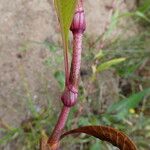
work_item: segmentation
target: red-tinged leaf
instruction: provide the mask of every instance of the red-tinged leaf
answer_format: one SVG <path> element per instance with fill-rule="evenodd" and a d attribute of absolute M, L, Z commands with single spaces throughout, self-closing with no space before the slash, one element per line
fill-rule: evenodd
<path fill-rule="evenodd" d="M 84 133 L 95 137 L 101 140 L 106 141 L 110 143 L 119 148 L 121 149 L 119 150 L 137 150 L 137 149 L 135 145 L 128 136 L 127 136 L 123 133 L 113 128 L 105 126 L 84 126 L 86 127 L 81 127 L 67 132 L 62 135 L 61 138 L 62 139 L 67 136 L 71 134 L 80 133 Z"/>

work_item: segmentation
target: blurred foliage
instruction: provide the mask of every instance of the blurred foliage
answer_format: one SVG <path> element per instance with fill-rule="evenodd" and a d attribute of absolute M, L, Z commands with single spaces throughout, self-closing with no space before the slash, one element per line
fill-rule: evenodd
<path fill-rule="evenodd" d="M 127 115 L 128 117 L 129 111 L 130 110 L 136 108 L 139 104 L 142 99 L 143 101 L 144 96 L 145 96 L 150 93 L 150 89 L 145 89 L 145 90 L 135 94 L 133 94 L 129 97 L 120 101 L 116 103 L 115 103 L 108 108 L 108 113 L 110 113 L 110 116 L 112 112 L 113 116 L 115 116 L 116 120 L 124 119 Z M 115 113 L 116 115 L 113 114 Z"/>
<path fill-rule="evenodd" d="M 112 66 L 116 65 L 126 60 L 125 58 L 115 58 L 117 59 L 113 59 L 111 60 L 106 62 L 99 65 L 98 66 L 96 69 L 97 72 L 100 72 L 108 69 Z"/>
<path fill-rule="evenodd" d="M 60 71 L 56 71 L 54 74 L 55 79 L 58 81 L 59 85 L 62 90 L 65 88 L 65 77 L 64 73 Z"/>

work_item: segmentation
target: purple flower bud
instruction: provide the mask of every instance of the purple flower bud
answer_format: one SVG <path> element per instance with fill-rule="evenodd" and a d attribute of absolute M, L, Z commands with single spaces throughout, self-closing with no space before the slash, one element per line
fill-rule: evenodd
<path fill-rule="evenodd" d="M 66 87 L 66 88 L 64 92 L 61 97 L 61 99 L 64 105 L 68 107 L 71 107 L 75 105 L 77 101 L 78 94 L 77 90 L 72 87 Z"/>
<path fill-rule="evenodd" d="M 77 6 L 74 16 L 70 29 L 73 33 L 83 33 L 85 30 L 86 29 L 85 16 L 83 8 L 83 6 L 82 2 L 79 2 L 79 4 Z"/>

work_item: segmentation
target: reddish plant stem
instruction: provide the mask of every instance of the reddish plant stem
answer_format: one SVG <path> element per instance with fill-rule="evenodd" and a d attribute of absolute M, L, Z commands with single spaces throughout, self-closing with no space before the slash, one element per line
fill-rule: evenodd
<path fill-rule="evenodd" d="M 49 145 L 51 150 L 58 150 L 59 146 L 59 141 L 66 123 L 71 106 L 72 107 L 76 104 L 78 93 L 78 86 L 80 71 L 81 56 L 82 46 L 82 36 L 85 29 L 85 20 L 82 2 L 82 0 L 78 0 L 78 1 L 75 14 L 74 16 L 70 30 L 72 31 L 73 35 L 73 49 L 72 60 L 70 72 L 69 78 L 67 74 L 67 78 L 66 80 L 68 81 L 66 85 L 64 93 L 62 95 L 61 99 L 64 105 L 61 112 L 56 125 L 48 141 L 48 145 Z M 67 66 L 64 67 L 67 68 Z"/>
<path fill-rule="evenodd" d="M 70 113 L 70 108 L 65 106 L 64 105 L 58 119 L 57 124 L 56 124 L 54 129 L 48 141 L 48 143 L 50 146 L 51 150 L 57 150 L 59 146 L 59 140 L 63 130 L 68 117 L 69 111 Z"/>
<path fill-rule="evenodd" d="M 81 56 L 82 46 L 82 38 L 83 34 L 81 33 L 74 33 L 73 39 L 74 37 L 73 44 L 73 54 L 72 61 L 71 70 L 70 74 L 69 83 L 74 86 L 75 89 L 78 89 L 79 78 L 80 72 Z"/>

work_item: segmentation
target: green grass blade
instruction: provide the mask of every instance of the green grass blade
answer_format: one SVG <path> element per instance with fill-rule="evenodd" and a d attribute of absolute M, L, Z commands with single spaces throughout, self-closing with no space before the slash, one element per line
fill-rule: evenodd
<path fill-rule="evenodd" d="M 117 58 L 113 59 L 104 63 L 99 65 L 97 68 L 97 72 L 100 72 L 108 69 L 114 65 L 116 65 L 126 60 L 126 58 Z"/>
<path fill-rule="evenodd" d="M 13 140 L 15 138 L 21 133 L 21 129 L 20 128 L 16 128 L 12 130 L 7 132 L 1 139 L 0 137 L 0 144 L 4 144 L 8 142 L 9 141 Z"/>
<path fill-rule="evenodd" d="M 126 98 L 116 103 L 115 103 L 109 107 L 107 112 L 110 113 L 114 113 L 115 111 L 116 115 L 115 116 L 120 119 L 123 119 L 128 113 L 129 109 L 136 108 L 138 105 L 143 99 L 146 95 L 150 94 L 150 88 L 148 89 L 146 89 L 140 92 L 136 93 L 132 95 L 128 98 Z"/>

